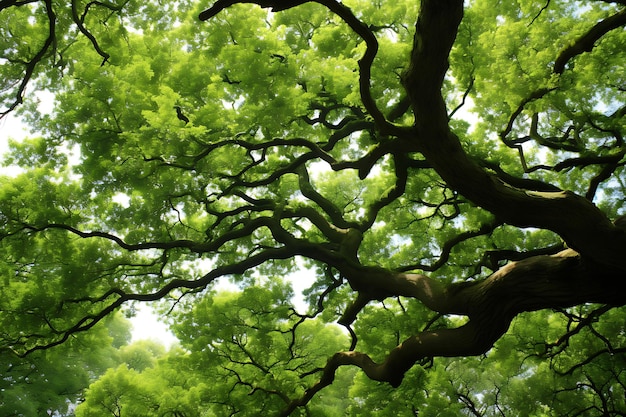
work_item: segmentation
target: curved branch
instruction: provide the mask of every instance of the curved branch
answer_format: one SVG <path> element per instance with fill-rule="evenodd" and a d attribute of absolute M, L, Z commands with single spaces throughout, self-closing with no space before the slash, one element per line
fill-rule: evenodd
<path fill-rule="evenodd" d="M 194 253 L 200 254 L 214 252 L 218 251 L 222 246 L 228 242 L 252 235 L 256 231 L 261 228 L 265 227 L 274 233 L 286 233 L 290 236 L 280 225 L 277 218 L 263 216 L 249 220 L 238 222 L 239 228 L 234 228 L 218 237 L 208 242 L 199 242 L 183 239 L 161 242 L 157 241 L 153 242 L 145 242 L 133 244 L 128 243 L 118 236 L 106 232 L 98 231 L 85 232 L 74 227 L 64 224 L 53 223 L 38 227 L 30 225 L 23 225 L 24 229 L 38 232 L 46 230 L 63 230 L 73 234 L 82 238 L 102 238 L 113 242 L 121 248 L 128 251 L 138 251 L 155 249 L 159 250 L 186 249 Z"/>
<path fill-rule="evenodd" d="M 119 308 L 125 303 L 135 301 L 144 302 L 161 300 L 175 289 L 181 289 L 196 290 L 204 288 L 218 278 L 230 275 L 241 274 L 248 270 L 273 259 L 287 259 L 297 254 L 294 249 L 284 247 L 265 250 L 261 253 L 251 256 L 242 261 L 216 268 L 199 278 L 190 280 L 176 279 L 172 280 L 154 292 L 142 294 L 136 293 L 127 293 L 119 289 L 112 289 L 96 299 L 83 300 L 95 303 L 101 303 L 113 296 L 118 297 L 105 307 L 93 314 L 87 315 L 77 320 L 74 324 L 62 331 L 54 331 L 59 337 L 49 342 L 39 343 L 27 348 L 22 352 L 18 352 L 15 345 L 8 348 L 19 357 L 25 357 L 38 350 L 45 350 L 63 343 L 74 334 L 86 331 L 90 329 L 99 322 Z"/>
<path fill-rule="evenodd" d="M 467 98 L 471 92 L 474 86 L 475 80 L 475 76 L 472 71 L 472 74 L 470 74 L 470 80 L 466 89 L 462 97 L 462 99 L 460 103 L 449 113 L 448 118 L 451 120 L 456 113 L 458 111 L 466 104 Z"/>
<path fill-rule="evenodd" d="M 256 4 L 263 8 L 270 8 L 271 11 L 275 12 L 288 9 L 308 2 L 312 0 L 232 0 L 218 0 L 209 8 L 200 13 L 198 17 L 200 21 L 205 21 L 213 17 L 223 10 L 236 4 L 240 4 L 247 3 Z"/>
<path fill-rule="evenodd" d="M 565 249 L 563 242 L 549 246 L 525 251 L 520 251 L 509 249 L 503 249 L 489 250 L 485 252 L 485 259 L 487 260 L 488 264 L 493 270 L 497 269 L 500 262 L 505 261 L 520 261 L 534 256 L 545 255 L 553 255 Z"/>
<path fill-rule="evenodd" d="M 0 11 L 6 8 L 16 6 L 20 6 L 32 3 L 39 1 L 37 0 L 26 0 L 22 1 L 16 0 L 0 0 Z"/>
<path fill-rule="evenodd" d="M 562 371 L 554 370 L 555 373 L 562 376 L 569 375 L 573 374 L 575 370 L 579 369 L 588 364 L 592 362 L 598 357 L 604 355 L 608 355 L 612 356 L 626 353 L 626 347 L 622 348 L 610 349 L 602 349 L 591 354 L 584 360 L 571 366 L 569 369 Z"/>
<path fill-rule="evenodd" d="M 91 1 L 85 6 L 83 15 L 81 17 L 81 21 L 84 21 L 85 16 L 88 12 L 92 6 L 99 6 L 116 12 L 121 11 L 130 0 L 125 0 L 119 5 L 109 2 L 99 1 L 93 0 L 95 1 Z"/>
<path fill-rule="evenodd" d="M 23 102 L 23 96 L 28 83 L 32 77 L 36 67 L 38 64 L 44 57 L 50 47 L 55 41 L 56 15 L 53 9 L 52 2 L 51 0 L 45 0 L 45 7 L 48 19 L 48 35 L 43 45 L 36 55 L 31 60 L 26 63 L 25 73 L 16 93 L 15 100 L 8 108 L 0 113 L 0 119 L 12 111 Z M 17 5 L 26 4 L 30 2 L 11 2 L 9 1 L 7 5 L 2 4 L 1 10 L 4 8 Z"/>
<path fill-rule="evenodd" d="M 456 245 L 476 237 L 489 234 L 502 224 L 495 221 L 494 222 L 482 225 L 479 229 L 472 231 L 465 231 L 446 241 L 443 245 L 441 252 L 437 261 L 430 265 L 420 264 L 414 264 L 405 266 L 399 269 L 401 271 L 409 271 L 419 269 L 425 271 L 434 271 L 440 268 L 448 261 L 452 251 Z"/>
<path fill-rule="evenodd" d="M 615 227 L 609 219 L 594 205 L 584 197 L 570 192 L 537 192 L 514 187 L 484 170 L 469 157 L 461 145 L 459 138 L 450 130 L 445 103 L 441 93 L 443 79 L 448 67 L 448 56 L 454 42 L 463 13 L 463 0 L 423 0 L 421 6 L 410 66 L 404 77 L 405 86 L 411 98 L 416 117 L 415 128 L 415 148 L 420 151 L 449 186 L 477 204 L 494 214 L 498 219 L 520 227 L 536 227 L 550 230 L 560 235 L 572 248 L 602 264 L 609 265 L 623 271 L 626 267 L 621 260 L 626 250 L 626 232 Z"/>
<path fill-rule="evenodd" d="M 604 165 L 598 174 L 594 176 L 590 182 L 588 189 L 585 195 L 585 197 L 591 201 L 594 199 L 596 193 L 598 188 L 602 182 L 610 179 L 619 166 L 624 164 L 617 163 L 624 157 L 625 152 L 623 151 L 619 153 L 618 158 L 616 158 L 615 162 Z"/>
<path fill-rule="evenodd" d="M 199 14 L 199 19 L 203 21 L 210 19 L 223 10 L 235 4 L 244 3 L 256 4 L 264 8 L 269 8 L 274 12 L 286 10 L 308 2 L 314 2 L 324 6 L 341 18 L 366 44 L 366 49 L 362 58 L 358 61 L 359 67 L 359 82 L 361 98 L 364 106 L 373 119 L 379 129 L 384 135 L 397 133 L 400 129 L 387 120 L 382 112 L 378 107 L 371 93 L 370 85 L 371 75 L 371 67 L 378 51 L 378 41 L 370 27 L 357 18 L 350 9 L 342 3 L 335 0 L 218 0 L 213 6 Z"/>
<path fill-rule="evenodd" d="M 148 242 L 136 244 L 129 244 L 119 237 L 115 235 L 106 232 L 96 231 L 86 232 L 65 224 L 55 223 L 51 223 L 43 226 L 24 225 L 25 229 L 37 232 L 54 229 L 67 231 L 82 238 L 103 238 L 113 242 L 123 249 L 130 251 L 138 251 L 152 249 L 190 248 L 196 243 L 189 240 L 182 240 L 166 242 Z"/>
<path fill-rule="evenodd" d="M 573 320 L 570 316 L 570 325 L 574 320 L 576 323 L 576 327 L 570 328 L 568 323 L 568 331 L 560 337 L 554 342 L 546 342 L 544 351 L 539 355 L 546 357 L 553 357 L 563 352 L 569 345 L 571 339 L 582 331 L 587 328 L 591 328 L 592 323 L 597 322 L 601 316 L 613 308 L 615 306 L 605 305 L 592 311 L 585 317 L 577 317 Z"/>
<path fill-rule="evenodd" d="M 517 188 L 535 191 L 554 192 L 563 191 L 554 185 L 530 178 L 523 178 L 512 175 L 503 170 L 498 163 L 489 161 L 481 161 L 482 166 L 492 171 L 504 182 Z"/>
<path fill-rule="evenodd" d="M 394 387 L 398 387 L 401 383 L 405 372 L 416 362 L 418 357 L 470 355 L 477 355 L 483 353 L 489 348 L 486 343 L 478 338 L 473 325 L 468 324 L 457 329 L 447 329 L 425 332 L 406 340 L 388 356 L 384 362 L 376 363 L 365 353 L 353 351 L 343 352 L 338 352 L 329 359 L 324 369 L 320 380 L 305 392 L 303 396 L 291 402 L 280 415 L 286 417 L 299 407 L 304 406 L 320 391 L 334 381 L 337 369 L 341 366 L 353 365 L 359 367 L 370 379 L 388 383 Z"/>
<path fill-rule="evenodd" d="M 349 122 L 343 127 L 331 134 L 328 139 L 328 143 L 322 147 L 323 150 L 328 151 L 332 149 L 340 140 L 345 138 L 354 133 L 365 130 L 374 128 L 373 122 L 368 120 L 363 120 L 357 119 Z"/>
<path fill-rule="evenodd" d="M 74 22 L 77 26 L 79 30 L 83 35 L 89 39 L 97 53 L 103 58 L 101 65 L 102 66 L 107 62 L 110 57 L 110 55 L 101 49 L 95 37 L 88 31 L 84 25 L 84 19 L 87 12 L 87 9 L 93 2 L 89 4 L 85 10 L 85 13 L 79 18 L 77 7 L 77 0 L 72 0 L 71 5 L 72 14 L 72 18 Z"/>
<path fill-rule="evenodd" d="M 353 324 L 361 310 L 371 301 L 375 299 L 359 291 L 356 298 L 346 309 L 341 317 L 337 321 L 338 324 L 342 325 L 347 328 L 352 324 Z"/>
<path fill-rule="evenodd" d="M 326 238 L 332 242 L 337 243 L 341 243 L 349 229 L 344 228 L 344 229 L 338 227 L 331 223 L 317 210 L 312 207 L 300 207 L 293 209 L 287 207 L 281 212 L 281 217 L 302 218 L 306 218 L 321 231 Z"/>
<path fill-rule="evenodd" d="M 535 91 L 534 91 L 520 103 L 516 110 L 512 114 L 510 117 L 506 127 L 499 135 L 502 140 L 510 147 L 515 147 L 513 146 L 518 144 L 516 142 L 507 140 L 506 137 L 511 131 L 513 127 L 514 122 L 524 109 L 526 105 L 534 101 L 538 100 L 542 98 L 549 93 L 556 90 L 556 88 L 541 88 Z"/>
<path fill-rule="evenodd" d="M 319 3 L 325 6 L 344 20 L 352 30 L 362 38 L 366 45 L 366 49 L 362 58 L 358 61 L 359 67 L 359 82 L 361 98 L 364 106 L 372 117 L 380 131 L 384 134 L 388 134 L 397 130 L 394 125 L 388 121 L 378 107 L 371 93 L 370 85 L 371 75 L 371 68 L 378 51 L 378 40 L 370 28 L 356 17 L 348 7 L 339 2 L 332 0 L 318 0 Z"/>
<path fill-rule="evenodd" d="M 626 24 L 626 9 L 601 21 L 595 25 L 573 43 L 567 47 L 560 53 L 555 62 L 553 70 L 555 74 L 562 74 L 568 61 L 585 52 L 591 52 L 597 41 L 610 31 L 618 28 Z"/>
<path fill-rule="evenodd" d="M 356 169 L 358 172 L 359 179 L 365 179 L 369 174 L 376 163 L 379 160 L 386 155 L 391 154 L 400 149 L 400 142 L 397 140 L 387 140 L 374 145 L 369 152 L 358 160 L 350 161 L 342 161 L 331 164 L 332 169 L 337 171 L 344 169 Z"/>
<path fill-rule="evenodd" d="M 338 352 L 328 360 L 320 380 L 289 406 L 284 415 L 307 403 L 318 392 L 334 380 L 336 370 L 341 366 L 352 365 L 359 367 L 371 379 L 388 383 L 394 387 L 399 386 L 408 370 L 421 360 L 434 357 L 476 356 L 486 352 L 507 330 L 512 319 L 520 313 L 548 308 L 567 307 L 586 302 L 606 303 L 614 306 L 626 304 L 626 294 L 615 291 L 607 294 L 606 287 L 618 285 L 622 276 L 611 271 L 605 271 L 585 263 L 574 250 L 568 249 L 552 256 L 538 256 L 521 261 L 511 263 L 484 280 L 445 287 L 436 281 L 419 274 L 397 274 L 396 281 L 398 293 L 420 299 L 430 309 L 447 313 L 463 314 L 469 317 L 469 322 L 459 327 L 424 331 L 408 338 L 392 350 L 382 362 L 376 362 L 363 352 Z M 368 298 L 360 297 L 361 304 Z M 386 277 L 387 282 L 393 281 Z"/>
<path fill-rule="evenodd" d="M 335 204 L 315 190 L 310 182 L 308 171 L 304 165 L 300 165 L 296 171 L 299 178 L 299 188 L 304 196 L 317 204 L 330 218 L 335 225 L 342 228 L 346 228 L 357 227 L 357 225 L 344 219 L 343 214 Z"/>
<path fill-rule="evenodd" d="M 389 189 L 367 208 L 365 219 L 361 228 L 362 232 L 370 228 L 374 223 L 380 210 L 387 206 L 400 197 L 404 195 L 408 178 L 409 161 L 407 156 L 403 154 L 394 154 L 395 170 L 395 174 L 396 180 L 394 185 Z"/>

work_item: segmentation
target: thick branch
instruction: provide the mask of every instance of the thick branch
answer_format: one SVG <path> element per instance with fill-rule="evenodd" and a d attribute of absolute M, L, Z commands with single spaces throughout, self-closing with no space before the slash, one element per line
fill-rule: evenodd
<path fill-rule="evenodd" d="M 517 188 L 486 172 L 469 157 L 461 146 L 459 139 L 449 128 L 446 108 L 441 92 L 442 82 L 448 67 L 448 55 L 454 41 L 463 12 L 463 0 L 428 0 L 421 3 L 421 11 L 417 26 L 410 66 L 404 77 L 404 83 L 411 100 L 416 115 L 415 130 L 415 147 L 422 153 L 448 185 L 475 203 L 496 215 L 499 220 L 522 227 L 532 226 L 551 230 L 559 234 L 570 246 L 598 262 L 623 270 L 625 266 L 621 259 L 626 251 L 626 232 L 617 229 L 601 211 L 585 198 L 569 192 L 537 192 Z"/>
<path fill-rule="evenodd" d="M 299 399 L 290 404 L 288 409 L 292 410 L 307 403 L 319 390 L 333 382 L 336 370 L 341 366 L 354 365 L 362 369 L 370 379 L 389 383 L 395 387 L 400 385 L 406 372 L 417 362 L 430 357 L 455 357 L 480 355 L 490 349 L 507 330 L 512 319 L 520 313 L 548 308 L 563 308 L 588 302 L 615 305 L 626 305 L 626 296 L 623 292 L 607 290 L 621 284 L 622 275 L 587 264 L 574 250 L 567 249 L 553 256 L 538 256 L 509 264 L 484 280 L 447 287 L 421 274 L 396 274 L 395 279 L 385 278 L 389 289 L 393 288 L 400 295 L 417 298 L 431 309 L 448 313 L 455 312 L 468 316 L 470 321 L 457 328 L 424 331 L 408 338 L 390 352 L 382 362 L 376 362 L 363 352 L 339 352 L 329 359 L 319 382 L 312 387 Z"/>
<path fill-rule="evenodd" d="M 344 219 L 343 214 L 335 204 L 315 190 L 311 183 L 306 166 L 302 165 L 296 169 L 296 171 L 299 177 L 299 186 L 300 190 L 304 196 L 317 204 L 330 218 L 333 223 L 339 227 L 344 228 L 348 228 L 356 226 L 356 224 L 352 224 Z"/>
<path fill-rule="evenodd" d="M 0 11 L 4 9 L 9 7 L 20 6 L 27 4 L 36 2 L 38 0 L 28 0 L 24 1 L 12 0 L 0 0 Z"/>
<path fill-rule="evenodd" d="M 218 0 L 208 9 L 200 13 L 198 17 L 201 21 L 205 21 L 213 17 L 223 10 L 236 4 L 245 3 L 249 3 L 256 4 L 264 8 L 269 8 L 274 12 L 285 10 L 308 2 L 311 0 L 283 0 L 281 1 L 275 0 Z"/>
<path fill-rule="evenodd" d="M 553 71 L 557 74 L 562 74 L 568 61 L 577 56 L 587 52 L 591 52 L 597 41 L 603 36 L 610 31 L 618 28 L 626 24 L 626 9 L 605 19 L 596 24 L 592 28 L 561 52 L 555 62 Z"/>

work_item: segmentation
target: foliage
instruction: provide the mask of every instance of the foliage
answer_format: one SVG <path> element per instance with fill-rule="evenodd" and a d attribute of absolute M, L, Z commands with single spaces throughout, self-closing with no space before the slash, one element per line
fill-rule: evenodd
<path fill-rule="evenodd" d="M 71 415 L 71 406 L 82 398 L 85 387 L 107 369 L 117 363 L 117 348 L 129 342 L 130 336 L 128 322 L 118 315 L 114 315 L 107 320 L 106 327 L 102 325 L 96 326 L 92 332 L 78 335 L 57 348 L 33 353 L 25 358 L 19 358 L 13 355 L 4 354 L 0 359 L 0 367 L 2 374 L 0 381 L 0 413 L 4 416 L 60 415 Z"/>
<path fill-rule="evenodd" d="M 79 392 L 105 367 L 109 368 L 89 389 L 76 415 L 226 415 L 256 413 L 291 415 L 624 415 L 625 406 L 623 291 L 626 229 L 623 225 L 626 88 L 624 67 L 626 11 L 624 1 L 547 1 L 429 0 L 387 3 L 358 0 L 219 0 L 211 5 L 183 0 L 170 2 L 63 2 L 49 1 L 0 1 L 1 116 L 13 111 L 31 126 L 32 138 L 12 142 L 4 163 L 22 170 L 0 182 L 0 345 L 9 371 L 20 361 L 20 371 L 1 380 L 15 393 L 28 385 L 29 362 L 40 368 L 82 348 L 74 338 L 89 331 L 84 343 L 109 342 L 97 324 L 133 302 L 159 301 L 182 345 L 168 353 L 148 344 L 118 348 L 115 363 L 90 362 L 94 373 L 66 383 L 68 391 Z M 76 397 L 61 396 L 44 403 L 37 410 L 56 410 Z M 44 112 L 32 90 L 49 93 L 53 109 Z M 304 290 L 305 305 L 297 305 L 289 281 Z M 238 289 L 229 292 L 219 287 L 226 279 Z M 55 383 L 43 389 L 60 394 Z"/>
<path fill-rule="evenodd" d="M 200 299 L 187 310 L 176 315 L 174 329 L 181 343 L 166 353 L 155 344 L 140 342 L 120 348 L 120 366 L 110 369 L 88 388 L 84 401 L 76 409 L 76 416 L 129 415 L 164 415 L 189 416 L 212 415 L 257 415 L 261 413 L 277 413 L 289 403 L 289 396 L 300 394 L 311 384 L 312 375 L 302 379 L 298 371 L 312 367 L 323 367 L 326 357 L 346 344 L 346 336 L 319 321 L 301 321 L 288 307 L 291 294 L 286 285 L 276 282 L 268 288 L 249 287 L 240 292 L 220 292 Z M 342 415 L 342 410 L 347 406 L 345 398 L 330 391 L 310 405 L 312 415 Z M 348 390 L 349 380 L 342 383 L 339 389 Z"/>

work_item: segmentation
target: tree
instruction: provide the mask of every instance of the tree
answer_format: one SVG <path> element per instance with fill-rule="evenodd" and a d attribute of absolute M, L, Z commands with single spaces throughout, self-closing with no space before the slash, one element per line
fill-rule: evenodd
<path fill-rule="evenodd" d="M 116 314 L 107 319 L 106 327 L 102 325 L 97 326 L 93 331 L 73 338 L 58 348 L 35 352 L 24 358 L 18 358 L 13 355 L 3 354 L 0 358 L 0 366 L 2 377 L 0 381 L 0 412 L 2 416 L 13 417 L 52 415 L 59 416 L 72 415 L 72 407 L 83 398 L 85 388 L 109 367 L 116 365 L 117 348 L 128 342 L 130 335 L 128 321 Z"/>
<path fill-rule="evenodd" d="M 84 400 L 76 409 L 77 416 L 128 416 L 143 415 L 188 417 L 210 415 L 221 416 L 228 415 L 251 416 L 267 413 L 272 414 L 289 402 L 288 394 L 302 393 L 307 386 L 315 382 L 315 373 L 309 369 L 321 369 L 329 355 L 343 346 L 347 338 L 336 326 L 329 326 L 320 320 L 306 320 L 296 325 L 293 320 L 300 320 L 290 313 L 289 303 L 292 295 L 288 285 L 277 279 L 271 284 L 263 287 L 253 286 L 237 292 L 221 291 L 203 299 L 176 315 L 175 330 L 182 346 L 173 348 L 165 354 L 149 344 L 135 343 L 120 349 L 121 366 L 111 369 L 89 387 Z M 308 415 L 341 416 L 348 405 L 345 399 L 350 380 L 349 373 L 336 390 L 326 390 L 324 400 L 311 403 Z M 308 370 L 309 375 L 302 376 L 303 370 Z"/>
<path fill-rule="evenodd" d="M 318 276 L 307 292 L 309 310 L 285 306 L 283 320 L 295 330 L 316 319 L 343 325 L 351 339 L 321 367 L 313 363 L 293 369 L 309 383 L 305 389 L 295 388 L 270 410 L 301 412 L 323 388 L 332 384 L 339 367 L 357 366 L 368 379 L 411 393 L 411 404 L 392 394 L 378 396 L 378 407 L 401 407 L 409 414 L 450 401 L 472 415 L 489 415 L 525 407 L 547 415 L 553 406 L 571 415 L 624 415 L 624 361 L 623 290 L 626 230 L 623 226 L 626 85 L 624 69 L 626 9 L 624 1 L 537 1 L 507 2 L 444 0 L 393 3 L 322 0 L 219 0 L 210 6 L 183 1 L 165 4 L 72 1 L 68 11 L 54 2 L 2 2 L 4 105 L 27 120 L 39 136 L 14 145 L 6 163 L 22 166 L 24 173 L 3 181 L 0 202 L 3 253 L 2 348 L 22 356 L 64 343 L 128 303 L 160 300 L 173 310 L 212 299 L 211 287 L 226 276 L 242 288 L 270 286 L 276 279 L 309 268 Z M 537 377 L 552 394 L 532 404 L 522 402 L 519 384 Z M 48 114 L 38 111 L 35 100 L 25 101 L 26 85 L 54 93 L 54 110 Z M 364 376 L 355 378 L 353 410 L 366 405 Z M 489 373 L 489 384 L 478 373 L 499 365 L 510 374 Z M 433 379 L 411 387 L 431 365 Z M 186 123 L 180 121 L 175 106 L 185 110 Z M 453 366 L 462 360 L 476 369 Z M 505 346 L 516 352 L 506 358 Z"/>

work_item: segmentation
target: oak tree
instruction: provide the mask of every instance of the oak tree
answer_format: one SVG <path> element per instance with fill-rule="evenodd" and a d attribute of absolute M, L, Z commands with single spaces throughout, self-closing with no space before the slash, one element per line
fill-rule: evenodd
<path fill-rule="evenodd" d="M 1 267 L 0 350 L 20 358 L 67 342 L 121 308 L 136 302 L 160 301 L 174 322 L 208 308 L 212 313 L 191 326 L 194 350 L 258 370 L 243 373 L 220 362 L 226 397 L 240 386 L 273 398 L 267 412 L 305 413 L 334 381 L 339 368 L 356 368 L 353 411 L 374 403 L 415 413 L 431 404 L 452 403 L 473 415 L 504 413 L 503 397 L 511 410 L 560 408 L 571 415 L 623 415 L 626 378 L 623 374 L 626 230 L 624 226 L 626 97 L 626 2 L 618 0 L 550 1 L 429 0 L 390 2 L 351 0 L 219 0 L 215 2 L 70 2 L 42 1 L 0 1 L 3 116 L 15 111 L 34 129 L 31 139 L 13 142 L 5 163 L 22 169 L 0 184 Z M 304 294 L 309 308 L 294 307 L 291 298 L 258 294 L 233 314 L 213 288 L 226 278 L 243 290 L 241 297 L 263 288 L 282 288 L 287 275 L 298 285 L 308 270 L 316 274 Z M 346 338 L 333 353 L 294 349 L 305 331 L 314 341 L 335 324 L 343 326 Z M 510 390 L 492 395 L 479 374 L 485 359 L 519 369 L 514 375 L 490 375 Z M 558 380 L 532 404 L 521 400 L 519 385 L 551 373 Z M 445 362 L 434 375 L 451 381 L 452 392 L 425 390 L 422 373 Z M 378 390 L 369 397 L 362 378 L 383 383 L 383 389 L 411 390 L 412 402 Z M 227 316 L 232 337 L 209 330 L 200 350 L 197 338 Z M 52 111 L 38 105 L 35 89 L 52 95 Z M 454 369 L 455 360 L 442 358 L 467 358 L 463 370 Z M 274 348 L 263 354 L 246 347 Z M 269 384 L 274 372 L 285 380 Z M 237 333 L 237 322 L 249 330 Z"/>

